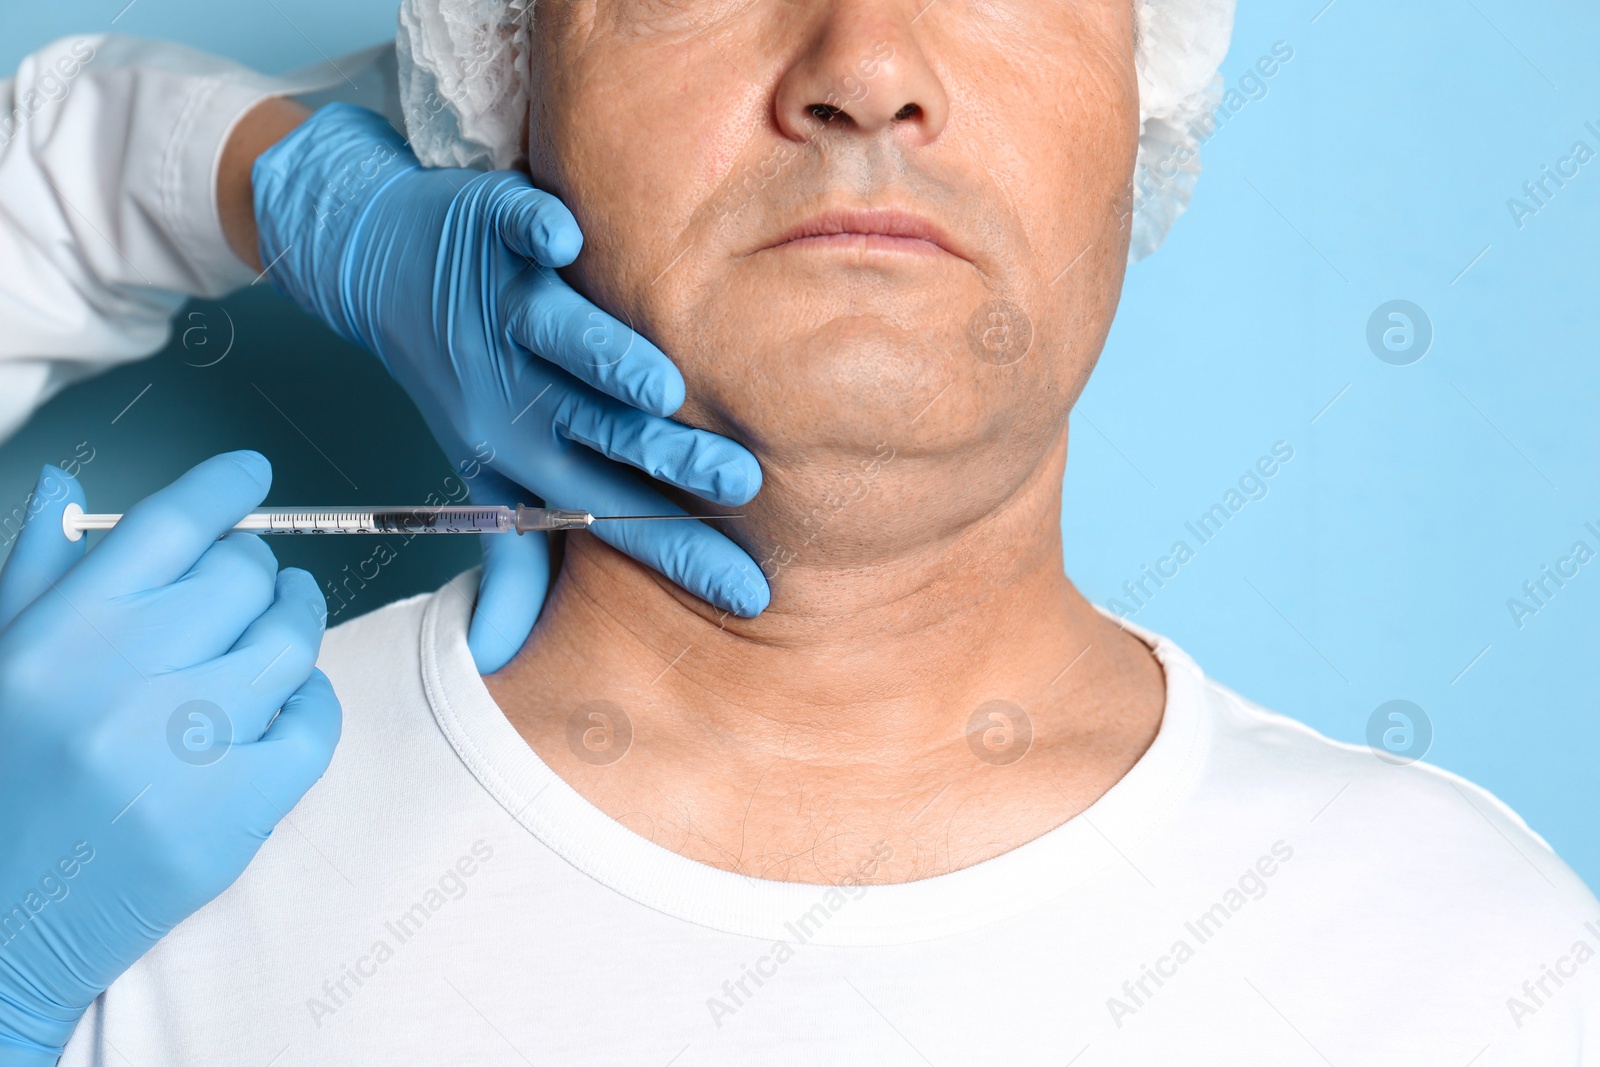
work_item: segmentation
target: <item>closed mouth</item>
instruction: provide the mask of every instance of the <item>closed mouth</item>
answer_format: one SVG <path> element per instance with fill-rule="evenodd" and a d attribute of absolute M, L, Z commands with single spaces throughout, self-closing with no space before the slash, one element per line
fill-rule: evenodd
<path fill-rule="evenodd" d="M 856 252 L 877 252 L 922 255 L 951 255 L 966 259 L 942 230 L 926 219 L 913 213 L 895 209 L 826 210 L 801 222 L 759 250 L 841 249 Z"/>

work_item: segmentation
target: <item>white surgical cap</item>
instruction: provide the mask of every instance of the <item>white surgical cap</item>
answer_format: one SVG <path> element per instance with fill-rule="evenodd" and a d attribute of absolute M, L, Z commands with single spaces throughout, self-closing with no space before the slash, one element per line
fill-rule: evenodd
<path fill-rule="evenodd" d="M 527 55 L 528 10 L 535 0 L 402 0 L 397 46 L 401 94 L 411 146 L 425 166 L 510 168 L 522 164 L 529 94 L 519 58 Z M 1141 131 L 1134 179 L 1131 259 L 1139 259 L 1154 251 L 1188 205 L 1200 170 L 1198 147 L 1211 130 L 1211 114 L 1220 96 L 1219 68 L 1230 43 L 1235 0 L 1134 0 L 1137 6 L 1136 66 L 1139 86 Z"/>

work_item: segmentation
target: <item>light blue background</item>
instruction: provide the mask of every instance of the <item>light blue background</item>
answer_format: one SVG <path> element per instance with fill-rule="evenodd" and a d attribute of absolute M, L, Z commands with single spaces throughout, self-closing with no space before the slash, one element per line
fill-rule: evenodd
<path fill-rule="evenodd" d="M 1600 552 L 1600 468 L 1600 300 L 1600 159 L 1592 162 L 1519 230 L 1506 202 L 1581 139 L 1600 152 L 1600 74 L 1600 8 L 1573 0 L 1530 5 L 1508 0 L 1302 0 L 1242 4 L 1226 73 L 1231 85 L 1279 40 L 1295 54 L 1207 145 L 1195 204 L 1159 255 L 1133 269 L 1104 360 L 1075 417 L 1065 525 L 1069 568 L 1089 596 L 1104 603 L 1180 539 L 1199 544 L 1185 529 L 1280 440 L 1295 456 L 1134 618 L 1182 643 L 1216 678 L 1337 738 L 1360 743 L 1376 706 L 1401 697 L 1425 708 L 1436 734 L 1429 760 L 1486 786 L 1518 811 L 1593 885 L 1600 885 L 1596 697 L 1600 560 L 1590 563 L 1519 629 L 1506 603 L 1581 540 Z M 421 498 L 449 473 L 400 395 L 369 362 L 262 291 L 190 309 L 188 344 L 68 391 L 0 452 L 0 500 L 21 503 L 41 462 L 62 460 L 86 439 L 97 456 L 82 475 L 96 506 L 123 507 L 202 456 L 226 447 L 261 447 L 278 467 L 272 501 L 334 501 Z M 225 9 L 191 0 L 135 0 L 115 29 L 184 40 L 275 72 L 375 42 L 392 34 L 394 0 L 248 0 Z M 54 35 L 106 29 L 125 2 L 32 3 L 0 11 L 0 68 Z M 430 587 L 472 562 L 475 549 L 458 541 L 409 546 L 353 603 L 351 613 Z M 1380 363 L 1364 340 L 1372 310 L 1396 297 L 1420 304 L 1436 330 L 1430 353 L 1410 367 Z M 334 579 L 371 549 L 326 542 L 286 546 L 279 555 Z M 231 335 L 236 349 L 217 367 L 194 367 Z M 108 421 L 148 383 L 152 389 L 114 423 Z"/>

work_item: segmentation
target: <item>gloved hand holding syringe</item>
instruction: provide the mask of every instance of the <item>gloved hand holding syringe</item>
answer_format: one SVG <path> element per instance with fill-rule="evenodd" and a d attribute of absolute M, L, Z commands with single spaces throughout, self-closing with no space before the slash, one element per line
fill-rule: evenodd
<path fill-rule="evenodd" d="M 587 528 L 712 605 L 751 618 L 768 606 L 769 588 L 759 565 L 712 524 L 630 521 L 676 508 L 667 487 L 734 509 L 754 498 L 762 478 L 755 456 L 734 441 L 674 420 L 687 386 L 667 355 L 582 297 L 556 272 L 576 260 L 583 238 L 570 211 L 519 173 L 424 169 L 382 117 L 340 106 L 326 108 L 257 157 L 243 193 L 255 214 L 241 241 L 262 253 L 252 267 L 343 336 L 371 350 L 413 399 L 480 505 L 532 498 L 562 507 L 259 508 L 271 478 L 264 458 L 244 452 L 212 458 L 122 515 L 85 515 L 83 491 L 66 471 L 45 470 L 0 577 L 0 868 L 0 905 L 27 912 L 28 935 L 0 932 L 0 1064 L 53 1065 L 88 1006 L 164 935 L 233 882 L 276 826 L 329 765 L 340 731 L 341 709 L 328 679 L 315 669 L 328 610 L 313 576 L 278 564 L 257 533 L 480 533 Z M 525 643 L 552 579 L 546 537 L 489 538 L 466 644 L 481 675 L 501 670 Z M 64 908 L 52 885 L 93 861 Z M 376 144 L 389 160 L 380 181 L 348 181 L 373 162 Z M 274 127 L 240 122 L 246 158 Z M 110 531 L 87 552 L 85 529 Z"/>
<path fill-rule="evenodd" d="M 259 534 L 475 534 L 544 532 L 587 529 L 594 522 L 739 519 L 742 515 L 691 515 L 683 514 L 596 516 L 583 510 L 530 507 L 520 504 L 514 506 L 397 506 L 356 508 L 334 507 L 287 507 L 250 512 L 232 527 L 232 531 Z M 62 515 L 62 529 L 69 541 L 78 541 L 85 531 L 113 529 L 123 516 L 115 513 L 85 513 L 76 503 L 67 505 Z"/>

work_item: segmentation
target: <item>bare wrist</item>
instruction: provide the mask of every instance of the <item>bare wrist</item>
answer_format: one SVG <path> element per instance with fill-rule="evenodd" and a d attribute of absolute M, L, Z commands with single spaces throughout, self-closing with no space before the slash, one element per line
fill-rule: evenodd
<path fill-rule="evenodd" d="M 223 231 L 230 247 L 240 260 L 257 270 L 261 270 L 251 174 L 256 158 L 302 123 L 311 111 L 292 100 L 281 97 L 272 97 L 262 101 L 245 114 L 234 127 L 223 150 L 218 172 L 216 198 Z"/>

